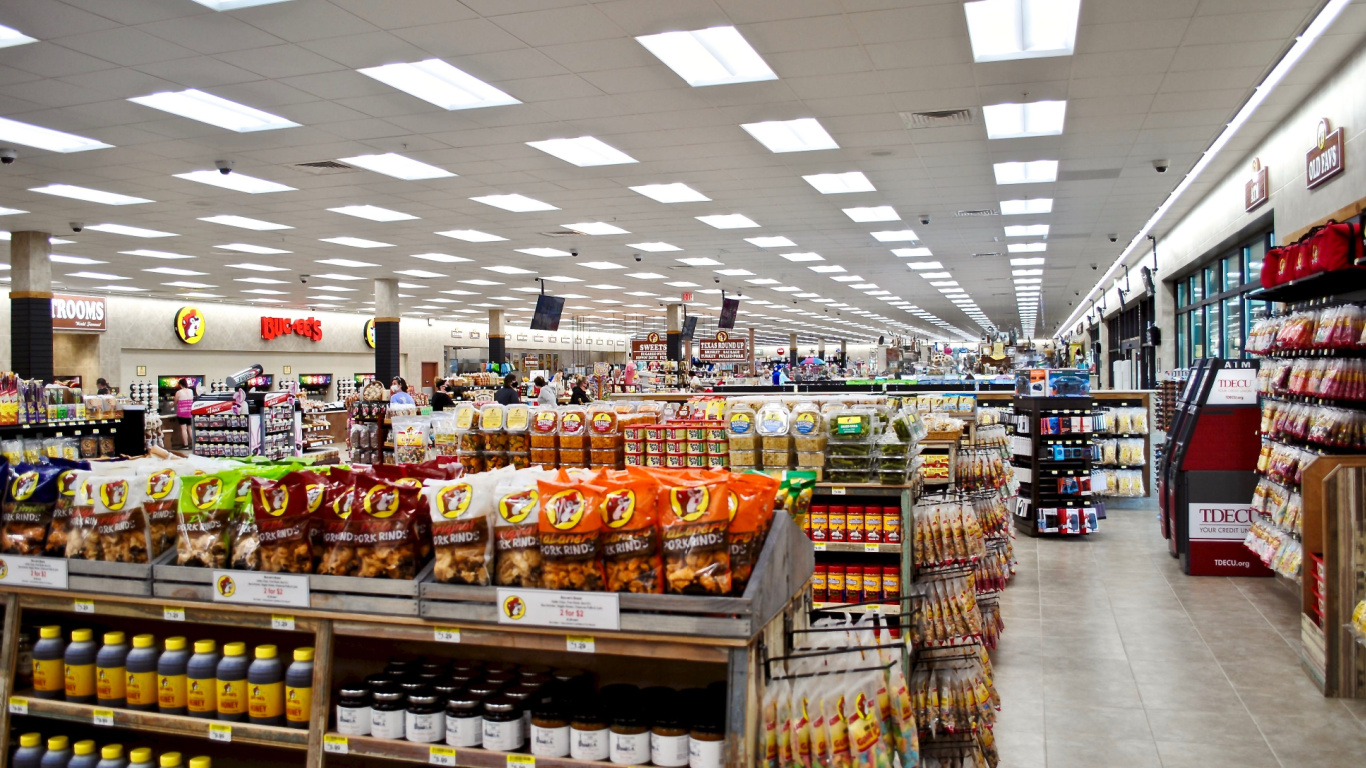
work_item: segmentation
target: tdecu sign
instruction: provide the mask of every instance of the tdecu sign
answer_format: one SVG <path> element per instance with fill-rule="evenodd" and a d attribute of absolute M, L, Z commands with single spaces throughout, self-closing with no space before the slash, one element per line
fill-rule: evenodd
<path fill-rule="evenodd" d="M 263 339 L 270 340 L 293 333 L 310 339 L 315 342 L 321 341 L 323 335 L 321 320 L 310 317 L 305 319 L 292 320 L 284 318 L 261 317 L 261 334 Z"/>

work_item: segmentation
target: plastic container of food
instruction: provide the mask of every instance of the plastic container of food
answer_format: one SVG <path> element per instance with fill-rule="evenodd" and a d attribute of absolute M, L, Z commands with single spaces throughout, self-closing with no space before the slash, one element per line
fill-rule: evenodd
<path fill-rule="evenodd" d="M 800 451 L 796 453 L 796 462 L 798 467 L 803 468 L 817 468 L 825 466 L 826 458 L 824 452 L 802 452 Z"/>
<path fill-rule="evenodd" d="M 479 408 L 471 403 L 460 403 L 455 406 L 454 413 L 457 449 L 460 454 L 476 453 L 484 449 L 484 438 L 479 430 L 478 417 Z"/>
<path fill-rule="evenodd" d="M 873 468 L 874 459 L 866 456 L 830 456 L 827 462 L 828 467 L 833 470 L 869 470 Z"/>
<path fill-rule="evenodd" d="M 559 424 L 559 448 L 564 449 L 588 449 L 588 414 L 586 410 L 577 406 L 570 406 L 560 411 Z"/>
<path fill-rule="evenodd" d="M 863 407 L 849 407 L 834 411 L 827 421 L 827 433 L 831 442 L 868 442 L 872 437 L 875 424 L 876 414 L 871 408 Z"/>
<path fill-rule="evenodd" d="M 756 413 L 747 403 L 734 403 L 726 417 L 727 432 L 731 447 L 746 450 L 753 450 L 757 448 Z"/>
<path fill-rule="evenodd" d="M 878 482 L 884 485 L 902 485 L 906 483 L 907 477 L 907 470 L 903 468 L 901 469 L 883 469 L 877 470 Z"/>
<path fill-rule="evenodd" d="M 789 451 L 785 449 L 783 450 L 765 450 L 760 452 L 762 465 L 766 468 L 775 467 L 786 467 L 790 466 L 793 454 Z"/>
<path fill-rule="evenodd" d="M 506 450 L 514 452 L 528 452 L 530 447 L 530 434 L 531 424 L 530 409 L 528 405 L 519 403 L 506 406 L 505 411 L 504 429 L 507 435 L 507 443 Z"/>
<path fill-rule="evenodd" d="M 505 428 L 507 420 L 507 407 L 496 403 L 486 403 L 480 408 L 478 422 L 479 430 L 483 435 L 485 451 L 508 451 L 508 435 Z"/>
<path fill-rule="evenodd" d="M 868 457 L 873 455 L 875 444 L 868 442 L 836 442 L 832 440 L 827 447 L 828 454 L 833 457 L 838 456 L 843 456 L 850 457 L 855 456 Z"/>
<path fill-rule="evenodd" d="M 741 449 L 736 447 L 732 441 L 729 453 L 730 462 L 732 466 L 744 466 L 748 467 L 757 466 L 758 460 L 758 451 L 751 449 Z"/>
<path fill-rule="evenodd" d="M 556 448 L 558 443 L 557 435 L 559 428 L 559 412 L 556 408 L 534 407 L 531 411 L 530 443 L 532 449 Z"/>
<path fill-rule="evenodd" d="M 828 469 L 829 478 L 829 482 L 836 483 L 868 483 L 875 482 L 874 476 L 876 471 L 868 469 Z"/>

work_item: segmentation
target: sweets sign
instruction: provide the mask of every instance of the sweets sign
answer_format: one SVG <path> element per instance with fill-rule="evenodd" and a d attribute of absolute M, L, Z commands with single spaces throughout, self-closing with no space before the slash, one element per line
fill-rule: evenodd
<path fill-rule="evenodd" d="M 749 346 L 747 340 L 731 340 L 727 331 L 718 331 L 713 339 L 702 339 L 698 345 L 698 358 L 705 362 L 744 362 L 749 360 Z"/>
<path fill-rule="evenodd" d="M 261 317 L 261 335 L 263 339 L 270 340 L 293 333 L 309 339 L 314 342 L 321 341 L 323 333 L 321 321 L 311 317 L 304 319 L 291 320 L 286 318 Z"/>
<path fill-rule="evenodd" d="M 645 340 L 631 340 L 631 356 L 633 360 L 643 362 L 661 362 L 667 360 L 667 344 L 663 342 L 657 332 L 650 332 Z"/>

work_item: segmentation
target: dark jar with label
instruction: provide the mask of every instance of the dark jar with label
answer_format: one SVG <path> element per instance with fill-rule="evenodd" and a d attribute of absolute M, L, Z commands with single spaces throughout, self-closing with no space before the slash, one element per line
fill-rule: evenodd
<path fill-rule="evenodd" d="M 573 759 L 606 761 L 610 755 L 609 735 L 609 724 L 605 714 L 595 700 L 587 700 L 575 705 L 571 719 L 571 734 L 570 755 Z"/>
<path fill-rule="evenodd" d="M 387 688 L 373 692 L 373 703 L 371 709 L 371 735 L 377 738 L 396 739 L 403 739 L 405 734 L 406 705 L 402 691 L 396 688 Z"/>
<path fill-rule="evenodd" d="M 468 748 L 481 746 L 483 737 L 483 721 L 481 711 L 481 699 L 466 692 L 462 692 L 450 697 L 445 709 L 446 723 L 446 743 L 451 746 Z"/>
<path fill-rule="evenodd" d="M 405 737 L 407 741 L 418 743 L 439 743 L 445 740 L 445 716 L 443 704 L 431 689 L 424 689 L 408 693 L 405 721 Z"/>
<path fill-rule="evenodd" d="M 512 752 L 522 749 L 525 742 L 522 726 L 522 710 L 514 699 L 505 695 L 496 695 L 483 701 L 483 731 L 482 748 L 489 751 Z"/>
<path fill-rule="evenodd" d="M 569 720 L 561 706 L 555 703 L 538 703 L 532 710 L 529 742 L 531 754 L 538 757 L 568 757 L 570 753 L 571 728 Z"/>
<path fill-rule="evenodd" d="M 336 712 L 336 725 L 338 733 L 345 736 L 368 736 L 371 732 L 371 703 L 369 689 L 361 685 L 352 685 L 341 688 Z"/>
<path fill-rule="evenodd" d="M 689 738 L 690 730 L 686 721 L 677 713 L 677 707 L 672 706 L 660 711 L 656 716 L 652 727 L 650 744 L 651 752 L 651 763 L 662 768 L 681 768 L 689 763 Z"/>

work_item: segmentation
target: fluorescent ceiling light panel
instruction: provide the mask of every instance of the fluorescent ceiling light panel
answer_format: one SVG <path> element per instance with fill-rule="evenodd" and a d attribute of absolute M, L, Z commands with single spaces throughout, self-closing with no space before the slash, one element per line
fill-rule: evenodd
<path fill-rule="evenodd" d="M 28 191 L 58 196 L 90 202 L 112 205 L 125 205 L 149 203 L 155 202 L 149 199 L 124 195 L 76 186 L 63 184 L 50 184 L 43 187 L 32 188 Z"/>
<path fill-rule="evenodd" d="M 634 273 L 627 273 L 627 276 L 637 279 L 663 279 L 667 276 L 661 274 L 650 272 L 638 272 Z"/>
<path fill-rule="evenodd" d="M 227 11 L 289 1 L 287 0 L 195 0 L 193 1 L 216 11 Z"/>
<path fill-rule="evenodd" d="M 917 241 L 919 238 L 913 230 L 907 229 L 905 230 L 871 232 L 872 237 L 881 242 L 890 242 Z"/>
<path fill-rule="evenodd" d="M 654 184 L 630 187 L 631 190 L 662 203 L 670 204 L 675 203 L 698 202 L 707 202 L 711 199 L 683 183 L 669 183 L 667 184 Z"/>
<path fill-rule="evenodd" d="M 1046 259 L 1042 257 L 1032 257 L 1030 258 L 1013 258 L 1009 260 L 1012 267 L 1042 265 L 1045 263 Z"/>
<path fill-rule="evenodd" d="M 822 194 L 838 194 L 868 192 L 876 191 L 873 185 L 862 172 L 853 172 L 806 175 L 801 177 Z"/>
<path fill-rule="evenodd" d="M 395 88 L 447 110 L 471 109 L 520 104 L 519 100 L 439 59 L 433 58 L 413 63 L 400 63 L 360 69 L 360 73 L 385 83 Z"/>
<path fill-rule="evenodd" d="M 313 289 L 314 290 L 330 292 L 355 292 L 357 289 L 347 287 L 333 286 L 319 286 Z"/>
<path fill-rule="evenodd" d="M 1049 225 L 1045 224 L 1038 224 L 1036 225 L 1026 225 L 1008 226 L 1004 227 L 1006 237 L 1032 237 L 1047 236 L 1049 232 Z"/>
<path fill-rule="evenodd" d="M 508 265 L 497 265 L 493 266 L 482 267 L 486 270 L 508 275 L 521 274 L 532 274 L 536 271 Z"/>
<path fill-rule="evenodd" d="M 877 206 L 875 207 L 859 207 L 842 209 L 854 222 L 870 222 L 897 221 L 901 218 L 891 206 Z"/>
<path fill-rule="evenodd" d="M 4 48 L 33 42 L 37 42 L 37 39 L 23 34 L 17 30 L 0 24 L 0 48 Z"/>
<path fill-rule="evenodd" d="M 213 223 L 258 231 L 263 231 L 293 229 L 293 226 L 286 225 L 234 215 L 220 215 L 211 217 L 203 217 L 198 220 Z"/>
<path fill-rule="evenodd" d="M 761 226 L 755 222 L 742 214 L 730 214 L 726 215 L 712 215 L 695 217 L 696 219 L 713 227 L 719 229 L 752 228 Z"/>
<path fill-rule="evenodd" d="M 340 258 L 330 258 L 315 261 L 317 263 L 346 268 L 363 268 L 376 267 L 380 264 Z"/>
<path fill-rule="evenodd" d="M 467 296 L 478 295 L 477 292 L 473 292 L 457 289 L 441 290 L 440 292 L 444 294 Z M 490 283 L 493 284 L 500 284 L 498 283 Z"/>
<path fill-rule="evenodd" d="M 216 248 L 240 252 L 264 255 L 275 254 L 285 254 L 292 253 L 291 251 L 256 245 L 240 243 L 233 243 L 229 244 L 213 246 Z"/>
<path fill-rule="evenodd" d="M 79 271 L 81 272 L 67 273 L 67 277 L 75 277 L 88 279 L 109 280 L 126 280 L 131 279 L 113 274 L 87 271 Z"/>
<path fill-rule="evenodd" d="M 946 280 L 944 281 L 936 281 L 930 282 L 930 285 L 937 288 L 950 287 L 955 287 L 959 285 L 955 280 Z"/>
<path fill-rule="evenodd" d="M 234 268 L 243 269 L 251 271 L 264 272 L 277 272 L 290 271 L 286 268 L 268 265 L 264 265 L 252 263 L 241 263 L 237 264 L 232 264 L 224 265 L 230 268 Z"/>
<path fill-rule="evenodd" d="M 1012 270 L 1012 277 L 1026 277 L 1042 275 L 1043 273 L 1043 269 L 1016 269 Z"/>
<path fill-rule="evenodd" d="M 675 259 L 679 262 L 690 266 L 723 266 L 723 263 L 709 257 L 689 257 Z"/>
<path fill-rule="evenodd" d="M 783 259 L 796 263 L 825 261 L 818 253 L 810 252 L 797 252 L 799 253 L 780 254 Z"/>
<path fill-rule="evenodd" d="M 628 231 L 614 225 L 604 222 L 582 222 L 580 223 L 562 225 L 567 229 L 572 230 L 581 234 L 593 236 L 624 234 L 629 234 Z"/>
<path fill-rule="evenodd" d="M 903 248 L 893 249 L 891 253 L 900 258 L 904 258 L 927 257 L 932 256 L 931 250 L 926 247 L 917 247 L 913 248 Z"/>
<path fill-rule="evenodd" d="M 755 285 L 777 285 L 779 281 L 769 278 L 756 278 L 752 279 L 746 280 L 747 283 Z"/>
<path fill-rule="evenodd" d="M 1058 160 L 1039 160 L 1038 161 L 997 163 L 993 165 L 996 183 L 1002 185 L 1052 182 L 1056 181 L 1058 166 Z"/>
<path fill-rule="evenodd" d="M 468 242 L 487 242 L 506 241 L 507 238 L 475 230 L 451 230 L 447 231 L 437 232 L 435 234 Z"/>
<path fill-rule="evenodd" d="M 975 63 L 1073 55 L 1081 0 L 979 0 L 964 4 Z"/>
<path fill-rule="evenodd" d="M 745 241 L 762 248 L 795 247 L 796 244 L 788 238 L 783 236 L 770 236 L 768 237 L 763 237 L 745 238 Z"/>
<path fill-rule="evenodd" d="M 582 136 L 570 139 L 555 139 L 540 141 L 526 142 L 527 145 L 559 158 L 576 166 L 585 167 L 637 163 L 635 159 L 592 136 Z"/>
<path fill-rule="evenodd" d="M 49 254 L 49 260 L 56 263 L 77 264 L 84 265 L 103 264 L 109 262 L 88 258 L 57 254 Z"/>
<path fill-rule="evenodd" d="M 719 26 L 699 30 L 670 32 L 636 37 L 637 41 L 693 87 L 701 87 L 779 79 L 762 58 L 733 26 Z"/>
<path fill-rule="evenodd" d="M 191 259 L 195 256 L 162 251 L 142 249 L 127 251 L 121 251 L 120 254 L 127 255 L 133 255 L 166 260 L 174 260 Z"/>
<path fill-rule="evenodd" d="M 778 292 L 791 293 L 797 292 L 801 290 L 800 288 L 789 286 L 778 286 L 771 289 Z"/>
<path fill-rule="evenodd" d="M 512 212 L 526 212 L 559 210 L 559 208 L 544 202 L 518 194 L 508 194 L 504 195 L 493 195 L 470 198 L 471 200 Z"/>
<path fill-rule="evenodd" d="M 477 278 L 475 279 L 458 280 L 457 283 L 481 286 L 490 286 L 501 285 L 504 283 Z M 444 293 L 454 293 L 451 291 L 441 291 Z"/>
<path fill-rule="evenodd" d="M 941 271 L 939 272 L 923 272 L 918 274 L 921 278 L 929 280 L 943 279 L 952 277 L 952 273 L 945 271 Z"/>
<path fill-rule="evenodd" d="M 644 242 L 640 243 L 627 244 L 627 247 L 649 252 L 663 252 L 679 251 L 684 250 L 677 246 L 662 242 Z"/>
<path fill-rule="evenodd" d="M 844 267 L 837 265 L 818 265 L 809 267 L 810 270 L 814 272 L 823 274 L 832 273 L 840 273 L 846 271 Z"/>
<path fill-rule="evenodd" d="M 345 236 L 319 239 L 320 241 L 343 246 L 368 249 L 373 248 L 392 247 L 392 244 L 360 238 Z"/>
<path fill-rule="evenodd" d="M 173 233 L 116 224 L 104 223 L 106 224 L 89 225 L 84 228 L 90 230 L 136 237 L 151 238 L 172 237 L 177 235 Z"/>
<path fill-rule="evenodd" d="M 630 292 L 626 292 L 625 296 L 626 295 L 637 297 L 652 297 L 658 295 L 652 292 L 640 291 L 632 291 Z"/>
<path fill-rule="evenodd" d="M 310 276 L 319 280 L 344 281 L 355 281 L 367 279 L 363 277 L 354 275 L 338 273 L 325 273 L 312 275 Z"/>
<path fill-rule="evenodd" d="M 1046 214 L 1051 213 L 1053 206 L 1053 198 L 1031 198 L 1002 201 L 1000 203 L 1000 210 L 1002 215 Z"/>
<path fill-rule="evenodd" d="M 17 209 L 4 207 L 0 207 L 0 215 L 15 215 L 28 213 L 28 211 Z M 32 191 L 40 191 L 38 190 L 29 190 Z"/>
<path fill-rule="evenodd" d="M 860 276 L 856 275 L 838 275 L 831 278 L 832 280 L 843 283 L 852 283 L 861 282 L 865 279 Z"/>
<path fill-rule="evenodd" d="M 1055 100 L 1024 103 L 1008 103 L 983 106 L 983 116 L 989 140 L 1059 135 L 1063 132 L 1067 101 Z"/>
<path fill-rule="evenodd" d="M 169 267 L 158 267 L 141 270 L 150 273 L 178 276 L 202 276 L 208 273 L 191 270 Z"/>
<path fill-rule="evenodd" d="M 394 153 L 383 153 L 341 158 L 340 162 L 363 168 L 385 175 L 405 180 L 421 180 L 437 178 L 455 177 L 455 174 L 440 168 Z"/>
<path fill-rule="evenodd" d="M 275 115 L 195 89 L 188 89 L 180 92 L 165 91 L 127 99 L 138 104 L 241 133 L 297 127 L 299 124 Z"/>
<path fill-rule="evenodd" d="M 614 270 L 627 268 L 622 265 L 606 261 L 592 261 L 580 263 L 580 266 L 591 269 L 598 270 Z"/>
<path fill-rule="evenodd" d="M 285 284 L 286 281 L 271 278 L 255 277 L 249 277 L 247 278 L 235 278 L 234 282 L 242 282 L 256 284 Z"/>
<path fill-rule="evenodd" d="M 329 211 L 379 222 L 387 222 L 418 219 L 419 217 L 401 212 L 370 205 L 354 205 L 328 209 Z"/>
<path fill-rule="evenodd" d="M 463 257 L 440 253 L 422 253 L 420 254 L 412 254 L 412 257 L 440 263 L 460 263 L 473 261 L 470 259 Z"/>
<path fill-rule="evenodd" d="M 756 274 L 746 269 L 738 268 L 729 268 L 731 269 L 714 270 L 715 273 L 720 275 L 733 277 L 744 276 L 750 276 Z"/>
<path fill-rule="evenodd" d="M 295 191 L 293 187 L 238 173 L 223 174 L 216 170 L 205 170 L 173 175 L 181 179 L 251 194 L 256 194 L 289 191 Z"/>
<path fill-rule="evenodd" d="M 0 117 L 0 142 L 14 143 L 60 153 L 70 153 L 111 147 L 111 145 L 91 139 Z"/>
<path fill-rule="evenodd" d="M 752 136 L 772 152 L 777 153 L 838 149 L 838 145 L 815 118 L 802 118 L 788 121 L 768 121 L 740 125 Z"/>
<path fill-rule="evenodd" d="M 417 269 L 409 269 L 405 270 L 395 270 L 395 274 L 399 274 L 415 278 L 428 279 L 448 277 L 447 275 L 430 271 Z"/>
<path fill-rule="evenodd" d="M 1007 249 L 1009 253 L 1019 253 L 1042 252 L 1046 251 L 1047 245 L 1042 242 L 1036 242 L 1032 243 L 1012 243 L 1008 244 Z"/>
<path fill-rule="evenodd" d="M 546 281 L 555 282 L 566 283 L 583 282 L 583 280 L 578 278 L 560 275 L 544 276 L 542 279 Z"/>
<path fill-rule="evenodd" d="M 535 248 L 516 249 L 518 252 L 545 258 L 552 258 L 569 256 L 570 253 L 562 250 L 546 247 L 537 247 Z"/>

